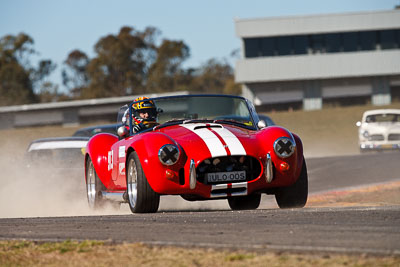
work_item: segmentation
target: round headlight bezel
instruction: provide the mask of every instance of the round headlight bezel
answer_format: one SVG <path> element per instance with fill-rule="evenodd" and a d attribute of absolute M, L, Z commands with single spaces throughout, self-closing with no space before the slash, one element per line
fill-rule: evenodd
<path fill-rule="evenodd" d="M 369 137 L 369 132 L 366 130 L 365 129 L 362 133 L 362 135 L 363 137 L 368 139 Z"/>
<path fill-rule="evenodd" d="M 295 141 L 291 138 L 287 137 L 281 137 L 277 139 L 276 139 L 273 146 L 275 154 L 279 157 L 282 158 L 287 158 L 293 155 L 296 149 L 296 145 Z M 283 152 L 282 150 L 283 148 Z"/>
<path fill-rule="evenodd" d="M 180 151 L 178 147 L 176 145 L 172 144 L 165 144 L 159 149 L 158 156 L 159 160 L 163 165 L 170 166 L 175 164 L 179 161 L 180 155 Z M 170 154 L 173 153 L 173 155 Z"/>

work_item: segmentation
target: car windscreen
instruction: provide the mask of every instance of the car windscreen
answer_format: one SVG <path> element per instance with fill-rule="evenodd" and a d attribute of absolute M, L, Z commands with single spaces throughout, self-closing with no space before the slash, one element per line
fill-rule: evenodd
<path fill-rule="evenodd" d="M 81 148 L 61 148 L 59 149 L 44 149 L 32 150 L 28 151 L 26 157 L 28 166 L 31 167 L 61 168 L 84 168 L 84 157 Z"/>
<path fill-rule="evenodd" d="M 162 110 L 162 112 L 158 114 L 158 123 L 162 124 L 172 120 L 199 120 L 228 121 L 237 122 L 245 125 L 254 127 L 254 123 L 250 114 L 250 112 L 245 99 L 241 98 L 222 96 L 183 96 L 178 97 L 173 97 L 154 99 L 155 104 L 157 108 Z"/>
<path fill-rule="evenodd" d="M 373 123 L 390 122 L 394 122 L 392 123 L 400 122 L 400 114 L 394 114 L 388 113 L 386 114 L 380 114 L 368 115 L 366 118 L 366 122 L 369 123 Z"/>
<path fill-rule="evenodd" d="M 105 126 L 100 126 L 89 128 L 80 129 L 76 131 L 73 135 L 73 136 L 82 137 L 91 137 L 99 133 L 110 133 L 116 135 L 117 133 L 117 126 L 119 125 L 103 125 Z"/>
<path fill-rule="evenodd" d="M 89 137 L 93 135 L 91 131 L 92 130 L 83 129 L 82 130 L 78 130 L 71 136 L 82 137 Z"/>

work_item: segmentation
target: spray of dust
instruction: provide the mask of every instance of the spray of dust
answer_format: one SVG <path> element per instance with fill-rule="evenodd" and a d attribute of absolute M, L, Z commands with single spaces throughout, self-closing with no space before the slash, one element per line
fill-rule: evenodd
<path fill-rule="evenodd" d="M 0 218 L 32 217 L 55 216 L 69 216 L 119 214 L 123 214 L 124 212 L 107 207 L 103 210 L 97 211 L 93 211 L 88 208 L 86 196 L 83 162 L 81 166 L 74 166 L 68 169 L 57 169 L 46 166 L 45 162 L 39 165 L 27 167 L 27 160 L 25 157 L 25 152 L 29 143 L 24 141 L 18 142 L 11 137 L 0 143 Z"/>

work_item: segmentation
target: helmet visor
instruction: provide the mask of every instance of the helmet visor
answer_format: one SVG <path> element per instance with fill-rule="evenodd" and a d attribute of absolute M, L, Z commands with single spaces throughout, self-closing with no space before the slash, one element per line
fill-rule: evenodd
<path fill-rule="evenodd" d="M 142 108 L 144 109 L 136 110 L 134 113 L 136 118 L 145 121 L 156 121 L 157 117 L 157 112 L 155 108 Z"/>

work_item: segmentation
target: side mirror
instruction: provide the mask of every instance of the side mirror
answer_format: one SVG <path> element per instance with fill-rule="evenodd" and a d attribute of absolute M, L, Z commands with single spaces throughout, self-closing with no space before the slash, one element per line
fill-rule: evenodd
<path fill-rule="evenodd" d="M 359 127 L 361 126 L 361 122 L 359 121 L 357 121 L 356 126 Z"/>
<path fill-rule="evenodd" d="M 128 130 L 125 126 L 120 126 L 117 131 L 118 136 L 121 138 L 122 138 L 128 135 L 129 131 Z"/>
<path fill-rule="evenodd" d="M 260 120 L 257 124 L 257 125 L 259 129 L 263 129 L 263 128 L 267 127 L 267 126 L 264 120 Z"/>

